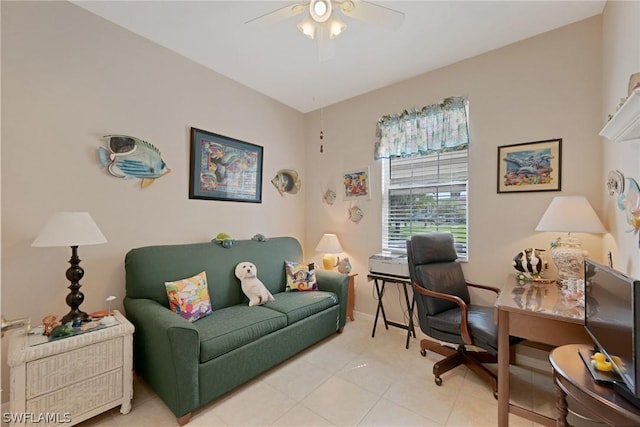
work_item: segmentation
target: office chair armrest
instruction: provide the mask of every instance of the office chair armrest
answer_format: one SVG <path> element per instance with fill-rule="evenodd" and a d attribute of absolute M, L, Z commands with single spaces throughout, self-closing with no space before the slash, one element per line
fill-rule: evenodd
<path fill-rule="evenodd" d="M 460 321 L 461 336 L 466 345 L 473 345 L 473 339 L 471 336 L 468 325 L 468 311 L 467 304 L 459 297 L 455 295 L 447 294 L 433 291 L 423 288 L 414 282 L 413 285 L 414 291 L 426 296 L 443 299 L 454 302 L 459 306 L 461 313 L 461 323 Z"/>
<path fill-rule="evenodd" d="M 499 288 L 491 286 L 480 284 L 475 283 L 467 281 L 468 282 L 466 282 L 468 286 L 477 288 L 487 290 L 494 292 L 498 295 L 500 294 L 501 290 Z"/>

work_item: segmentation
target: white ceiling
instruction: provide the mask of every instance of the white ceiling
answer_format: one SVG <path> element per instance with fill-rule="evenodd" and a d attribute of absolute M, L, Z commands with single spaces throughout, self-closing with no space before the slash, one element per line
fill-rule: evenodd
<path fill-rule="evenodd" d="M 245 24 L 251 19 L 295 2 L 285 1 L 93 1 L 73 0 L 75 4 L 174 51 L 240 83 L 304 113 L 347 99 L 568 24 L 602 13 L 606 0 L 578 1 L 377 1 L 372 2 L 405 13 L 405 20 L 397 31 L 343 17 L 348 26 L 347 30 L 333 41 L 334 57 L 327 61 L 319 61 L 316 43 L 301 34 L 295 26 L 306 15 L 302 14 L 268 25 Z"/>

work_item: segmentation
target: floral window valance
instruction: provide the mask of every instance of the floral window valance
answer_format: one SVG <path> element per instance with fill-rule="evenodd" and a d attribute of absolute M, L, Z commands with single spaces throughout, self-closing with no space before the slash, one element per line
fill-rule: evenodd
<path fill-rule="evenodd" d="M 376 126 L 376 138 L 374 152 L 375 159 L 422 154 L 434 151 L 446 151 L 464 148 L 469 144 L 467 109 L 467 99 L 463 97 L 452 97 L 444 99 L 442 103 L 426 106 L 419 110 L 405 111 L 397 115 L 387 115 L 380 118 Z"/>

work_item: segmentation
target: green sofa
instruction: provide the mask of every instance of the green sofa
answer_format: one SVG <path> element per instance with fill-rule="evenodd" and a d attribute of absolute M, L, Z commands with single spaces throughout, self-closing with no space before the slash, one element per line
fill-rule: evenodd
<path fill-rule="evenodd" d="M 244 240 L 235 242 L 231 248 L 224 248 L 216 242 L 142 247 L 130 250 L 125 257 L 126 283 L 126 296 L 123 302 L 127 318 L 135 325 L 134 344 L 134 364 L 136 370 L 176 416 L 180 425 L 187 423 L 193 411 L 278 364 L 309 346 L 336 332 L 341 332 L 346 319 L 348 276 L 325 270 L 315 270 L 320 291 L 304 292 L 285 292 L 286 277 L 284 261 L 303 262 L 302 249 L 298 241 L 291 237 L 276 237 L 264 241 Z M 170 310 L 164 283 L 192 276 L 206 270 L 209 293 L 213 310 L 211 314 L 192 323 L 184 319 Z M 275 297 L 275 301 L 259 306 L 250 307 L 234 271 L 236 264 L 247 260 L 257 266 L 259 278 Z"/>

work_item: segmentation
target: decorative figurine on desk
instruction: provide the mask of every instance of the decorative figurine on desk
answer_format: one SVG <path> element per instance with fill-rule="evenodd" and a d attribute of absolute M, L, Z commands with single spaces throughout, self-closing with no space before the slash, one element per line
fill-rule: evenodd
<path fill-rule="evenodd" d="M 107 316 L 103 317 L 100 322 L 100 323 L 104 325 L 108 325 L 112 324 L 116 321 L 114 316 L 112 315 L 111 306 L 111 302 L 117 298 L 114 296 L 110 296 L 105 299 L 108 303 L 108 312 Z"/>
<path fill-rule="evenodd" d="M 542 271 L 547 268 L 547 262 L 542 258 L 541 253 L 545 251 L 543 249 L 527 248 L 515 255 L 512 261 L 512 266 L 519 272 L 515 275 L 518 281 L 546 281 L 542 277 Z"/>

